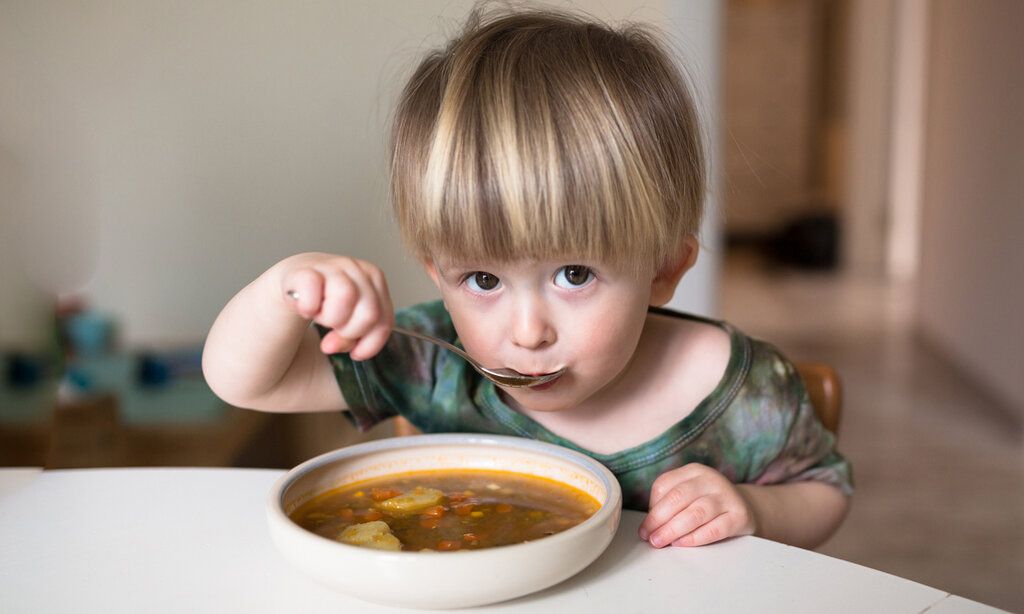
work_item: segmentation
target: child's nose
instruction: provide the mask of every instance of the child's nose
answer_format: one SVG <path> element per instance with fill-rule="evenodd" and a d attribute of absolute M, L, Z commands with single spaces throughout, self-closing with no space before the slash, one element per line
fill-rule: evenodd
<path fill-rule="evenodd" d="M 528 349 L 538 349 L 554 343 L 557 337 L 556 332 L 549 318 L 541 306 L 531 302 L 530 304 L 521 305 L 516 311 L 512 334 L 512 340 L 515 345 Z"/>

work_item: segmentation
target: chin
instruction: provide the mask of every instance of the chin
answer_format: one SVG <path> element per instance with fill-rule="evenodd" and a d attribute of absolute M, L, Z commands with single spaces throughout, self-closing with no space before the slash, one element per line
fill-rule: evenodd
<path fill-rule="evenodd" d="M 578 400 L 569 395 L 553 393 L 553 394 L 546 391 L 518 391 L 514 394 L 510 394 L 506 393 L 514 402 L 516 406 L 529 411 L 546 412 L 553 412 L 562 411 L 573 407 L 578 404 Z"/>

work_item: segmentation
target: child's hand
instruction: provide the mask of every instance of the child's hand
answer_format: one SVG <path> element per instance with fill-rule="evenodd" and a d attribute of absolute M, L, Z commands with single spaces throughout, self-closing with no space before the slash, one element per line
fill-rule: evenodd
<path fill-rule="evenodd" d="M 389 336 L 394 320 L 393 308 L 385 278 L 381 270 L 371 263 L 347 257 L 314 253 L 295 256 L 282 262 L 281 295 L 288 308 L 303 317 L 332 330 L 321 339 L 320 349 L 325 353 L 349 352 L 354 360 L 364 360 L 377 354 L 384 346 Z"/>
<path fill-rule="evenodd" d="M 652 485 L 649 512 L 639 529 L 639 536 L 658 548 L 671 544 L 678 546 L 701 546 L 734 536 L 753 534 L 755 527 L 753 510 L 739 488 L 718 471 L 704 465 L 692 463 L 665 473 L 658 477 Z"/>

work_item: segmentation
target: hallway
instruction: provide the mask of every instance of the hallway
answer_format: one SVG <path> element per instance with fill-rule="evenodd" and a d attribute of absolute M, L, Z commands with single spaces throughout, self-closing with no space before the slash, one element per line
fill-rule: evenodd
<path fill-rule="evenodd" d="M 838 369 L 844 384 L 844 405 L 838 448 L 853 463 L 856 493 L 850 515 L 834 538 L 820 549 L 823 553 L 901 576 L 1001 608 L 1024 612 L 1024 434 L 1008 413 L 913 334 L 912 290 L 876 282 L 764 269 L 759 262 L 740 256 L 729 256 L 725 263 L 721 300 L 721 316 L 752 335 L 771 341 L 793 360 L 828 362 Z"/>

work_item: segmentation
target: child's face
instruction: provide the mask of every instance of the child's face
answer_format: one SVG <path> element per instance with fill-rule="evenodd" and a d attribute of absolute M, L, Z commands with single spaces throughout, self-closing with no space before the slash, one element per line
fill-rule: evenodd
<path fill-rule="evenodd" d="M 521 406 L 534 411 L 556 411 L 576 406 L 617 378 L 623 371 L 637 347 L 651 297 L 653 274 L 647 276 L 603 263 L 571 261 L 463 262 L 441 258 L 426 266 L 438 286 L 465 349 L 486 367 L 508 367 L 525 374 L 545 374 L 567 366 L 567 372 L 555 382 L 535 388 L 509 388 L 504 392 Z"/>

